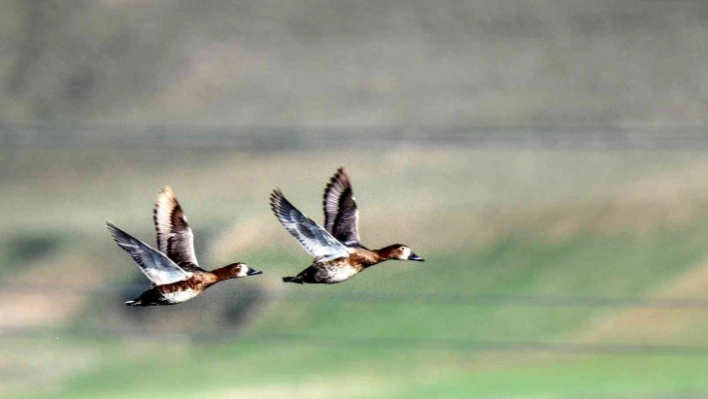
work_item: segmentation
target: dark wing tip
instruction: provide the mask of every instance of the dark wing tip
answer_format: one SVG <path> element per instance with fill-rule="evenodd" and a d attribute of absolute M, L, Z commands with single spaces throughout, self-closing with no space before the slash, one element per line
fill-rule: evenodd
<path fill-rule="evenodd" d="M 115 242 L 120 244 L 121 241 L 129 240 L 133 237 L 131 237 L 126 233 L 119 228 L 114 224 L 111 221 L 107 220 L 106 223 L 109 232 L 114 240 Z"/>
<path fill-rule="evenodd" d="M 331 183 L 333 183 L 340 179 L 344 180 L 348 180 L 348 175 L 346 171 L 344 166 L 340 166 L 330 180 Z"/>
<path fill-rule="evenodd" d="M 270 202 L 272 206 L 275 203 L 280 201 L 283 197 L 283 195 L 279 188 L 272 191 L 272 192 L 270 195 Z"/>
<path fill-rule="evenodd" d="M 326 204 L 327 198 L 329 193 L 333 186 L 339 183 L 337 182 L 341 182 L 346 185 L 350 184 L 349 183 L 349 179 L 344 166 L 340 166 L 337 170 L 335 174 L 331 177 L 324 191 L 323 200 L 323 205 Z"/>
<path fill-rule="evenodd" d="M 302 217 L 306 218 L 307 217 L 300 212 L 287 200 L 279 189 L 276 189 L 271 195 L 271 208 L 278 219 L 284 226 L 294 223 L 300 225 L 301 223 L 297 215 L 298 214 Z"/>
<path fill-rule="evenodd" d="M 155 205 L 154 209 L 153 210 L 153 223 L 156 231 L 158 235 L 158 243 L 159 241 L 159 237 L 160 231 L 158 218 L 159 206 L 160 208 L 159 202 L 159 198 L 158 201 Z"/>
<path fill-rule="evenodd" d="M 271 208 L 278 217 L 279 214 L 283 199 L 284 201 L 284 196 L 280 189 L 274 189 L 270 196 L 270 202 Z"/>
<path fill-rule="evenodd" d="M 115 237 L 116 233 L 120 232 L 121 230 L 112 222 L 110 220 L 106 220 L 106 225 L 110 234 Z"/>

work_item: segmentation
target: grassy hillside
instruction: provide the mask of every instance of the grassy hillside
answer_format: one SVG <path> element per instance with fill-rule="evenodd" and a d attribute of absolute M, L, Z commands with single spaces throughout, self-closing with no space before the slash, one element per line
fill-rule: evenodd
<path fill-rule="evenodd" d="M 0 390 L 6 398 L 153 397 L 157 394 L 176 397 L 411 398 L 585 397 L 708 392 L 703 370 L 707 365 L 704 308 L 627 302 L 627 298 L 707 299 L 702 289 L 708 281 L 704 244 L 708 238 L 708 186 L 704 180 L 708 165 L 701 153 L 655 152 L 485 152 L 440 146 L 425 149 L 400 146 L 368 150 L 247 152 L 243 151 L 149 147 L 0 150 L 0 162 L 6 167 L 0 185 L 0 207 L 6 211 L 0 223 L 0 316 Z M 285 286 L 279 279 L 307 267 L 309 258 L 270 214 L 267 201 L 269 191 L 278 186 L 293 203 L 315 220 L 321 220 L 321 195 L 325 182 L 341 163 L 349 169 L 360 208 L 362 239 L 372 248 L 403 241 L 428 260 L 422 264 L 387 262 L 340 286 Z M 154 242 L 151 211 L 155 193 L 166 183 L 173 186 L 197 235 L 196 248 L 202 264 L 211 267 L 241 259 L 267 274 L 216 286 L 197 299 L 176 307 L 128 309 L 121 303 L 148 286 L 124 252 L 111 241 L 102 222 L 109 219 L 146 242 Z"/>

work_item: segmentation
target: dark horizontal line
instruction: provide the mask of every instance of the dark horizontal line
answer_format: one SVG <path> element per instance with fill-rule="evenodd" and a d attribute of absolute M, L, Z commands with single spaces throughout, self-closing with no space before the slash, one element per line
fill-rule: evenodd
<path fill-rule="evenodd" d="M 6 124 L 0 128 L 0 143 L 17 146 L 49 145 L 70 147 L 75 146 L 135 145 L 158 146 L 193 146 L 260 149 L 271 150 L 286 148 L 309 148 L 313 146 L 345 147 L 353 143 L 362 144 L 372 144 L 386 142 L 418 145 L 433 144 L 448 144 L 487 148 L 590 149 L 636 149 L 659 150 L 696 149 L 708 148 L 708 125 L 677 125 L 648 127 L 578 126 L 557 127 L 553 126 L 488 127 L 484 126 L 441 126 L 437 127 L 397 126 L 364 126 L 358 127 L 340 126 L 318 127 L 192 125 L 55 124 L 27 123 L 23 124 Z"/>
<path fill-rule="evenodd" d="M 239 299 L 262 300 L 281 300 L 307 302 L 312 302 L 335 299 L 340 302 L 369 303 L 400 303 L 444 305 L 497 306 L 550 307 L 630 308 L 683 309 L 708 309 L 708 298 L 662 298 L 640 297 L 582 296 L 544 295 L 508 295 L 504 294 L 468 295 L 425 293 L 386 293 L 369 291 L 326 293 L 317 291 L 317 287 L 296 287 L 289 291 L 266 289 L 237 289 L 230 291 L 225 290 L 217 292 L 207 291 L 204 295 L 212 296 L 216 295 L 232 297 Z M 145 290 L 149 289 L 149 285 L 135 284 L 119 284 L 108 286 L 79 286 L 0 283 L 0 289 L 6 292 L 11 292 L 51 296 L 78 295 L 122 294 L 133 293 L 138 294 Z"/>

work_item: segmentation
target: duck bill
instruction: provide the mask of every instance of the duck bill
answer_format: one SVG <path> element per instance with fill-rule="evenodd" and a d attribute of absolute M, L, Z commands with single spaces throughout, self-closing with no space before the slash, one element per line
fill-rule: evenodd
<path fill-rule="evenodd" d="M 247 273 L 248 276 L 258 275 L 263 274 L 263 272 L 258 270 L 252 269 L 250 269 Z"/>
<path fill-rule="evenodd" d="M 408 258 L 408 260 L 422 262 L 426 261 L 421 257 L 419 256 L 414 253 L 411 253 Z"/>

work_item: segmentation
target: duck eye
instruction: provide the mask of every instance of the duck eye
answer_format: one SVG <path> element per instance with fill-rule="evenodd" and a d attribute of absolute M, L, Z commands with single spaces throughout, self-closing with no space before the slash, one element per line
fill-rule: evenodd
<path fill-rule="evenodd" d="M 405 251 L 405 248 L 406 247 L 402 246 L 399 248 L 401 251 Z"/>

